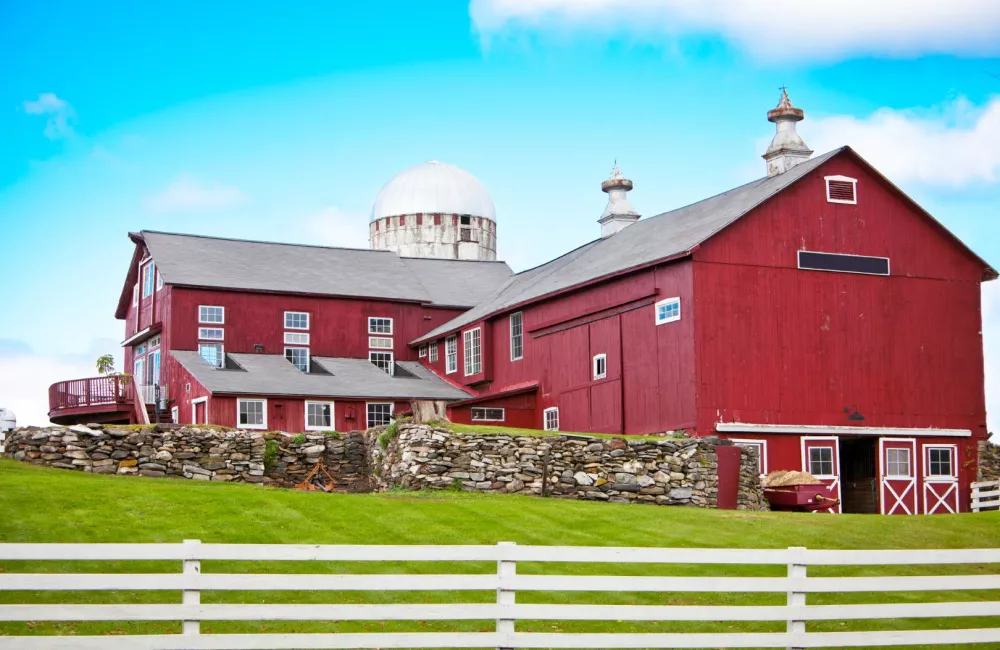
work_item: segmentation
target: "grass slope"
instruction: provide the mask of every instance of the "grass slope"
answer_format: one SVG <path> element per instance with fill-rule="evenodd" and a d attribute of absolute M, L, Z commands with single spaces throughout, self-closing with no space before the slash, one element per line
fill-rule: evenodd
<path fill-rule="evenodd" d="M 1000 538 L 1000 513 L 928 517 L 834 516 L 782 513 L 750 513 L 592 503 L 523 497 L 445 493 L 392 493 L 376 495 L 332 495 L 203 482 L 90 475 L 38 468 L 0 459 L 0 542 L 178 542 L 187 538 L 230 543 L 491 544 L 501 541 L 550 545 L 778 548 L 795 545 L 813 548 L 959 548 L 996 546 Z M 431 593 L 240 592 L 203 594 L 203 602 L 490 602 L 491 592 Z M 203 563 L 205 572 L 470 572 L 493 572 L 494 566 L 463 563 L 401 563 L 383 563 Z M 782 604 L 782 594 L 653 594 L 519 593 L 519 602 L 675 604 Z M 491 622 L 430 623 L 416 627 L 403 623 L 219 623 L 203 623 L 203 631 L 353 631 L 421 629 L 489 630 Z M 781 575 L 782 567 L 736 566 L 732 567 L 567 565 L 519 565 L 518 572 L 644 574 Z M 659 623 L 537 622 L 521 625 L 528 630 L 649 631 L 780 630 L 784 625 L 767 623 Z M 172 623 L 108 623 L 88 624 L 0 624 L 0 634 L 81 634 L 175 632 L 180 626 Z M 0 602 L 179 602 L 179 594 L 134 592 L 40 593 L 0 592 Z M 0 571 L 178 572 L 177 563 L 0 563 Z M 948 592 L 912 594 L 838 594 L 810 597 L 810 603 L 1000 599 L 1000 593 Z M 950 626 L 1000 626 L 1000 619 L 979 619 L 830 623 L 810 625 L 817 630 L 936 628 Z M 812 569 L 812 575 L 874 575 L 936 573 L 998 573 L 995 566 L 909 569 L 866 567 Z"/>

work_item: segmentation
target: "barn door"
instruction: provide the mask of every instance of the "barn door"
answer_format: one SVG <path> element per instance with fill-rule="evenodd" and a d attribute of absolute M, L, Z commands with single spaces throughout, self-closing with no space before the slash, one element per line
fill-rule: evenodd
<path fill-rule="evenodd" d="M 881 514 L 916 514 L 918 503 L 916 479 L 916 443 L 914 438 L 881 438 L 879 442 L 880 451 L 879 458 L 880 492 Z"/>
<path fill-rule="evenodd" d="M 923 446 L 923 490 L 924 514 L 951 513 L 957 513 L 959 509 L 959 497 L 957 467 L 957 445 L 934 444 Z"/>
<path fill-rule="evenodd" d="M 823 496 L 836 501 L 835 505 L 817 510 L 817 512 L 841 512 L 840 500 L 841 498 L 839 440 L 837 436 L 803 436 L 802 441 L 802 464 L 803 470 L 808 472 L 827 486 L 826 492 Z"/>

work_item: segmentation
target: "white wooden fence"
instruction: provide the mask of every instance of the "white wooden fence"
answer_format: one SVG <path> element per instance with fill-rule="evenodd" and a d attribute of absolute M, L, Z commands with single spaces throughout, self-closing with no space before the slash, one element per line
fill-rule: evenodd
<path fill-rule="evenodd" d="M 840 551 L 793 548 L 769 550 L 518 546 L 509 542 L 493 546 L 336 546 L 204 544 L 189 540 L 181 544 L 0 544 L 0 561 L 135 560 L 174 560 L 182 562 L 183 572 L 136 574 L 109 573 L 67 574 L 0 572 L 0 591 L 182 591 L 182 604 L 0 604 L 0 621 L 183 621 L 181 634 L 80 636 L 0 636 L 0 649 L 103 649 L 442 648 L 647 648 L 880 647 L 925 644 L 1000 643 L 1000 602 L 985 599 L 978 601 L 871 604 L 807 605 L 807 594 L 1000 590 L 1000 575 L 940 575 L 857 577 L 807 577 L 807 567 L 839 565 L 875 566 L 904 565 L 1000 564 L 1000 549 Z M 496 603 L 440 604 L 200 604 L 201 592 L 234 590 L 415 591 L 496 591 Z M 201 560 L 382 562 L 389 561 L 496 561 L 496 573 L 436 574 L 345 574 L 201 573 Z M 200 634 L 200 621 L 485 621 L 496 621 L 492 632 L 457 632 Z M 579 592 L 786 593 L 786 605 L 762 606 L 519 604 L 514 601 L 517 591 Z M 517 562 L 730 565 L 781 565 L 785 577 L 702 577 L 518 574 Z M 562 633 L 517 631 L 518 621 L 783 621 L 786 632 Z M 950 617 L 997 617 L 995 628 L 809 632 L 807 622 L 945 618 Z"/>
<path fill-rule="evenodd" d="M 978 482 L 972 483 L 972 499 L 971 508 L 973 512 L 979 512 L 985 509 L 1000 509 L 1000 481 L 989 481 L 985 482 Z"/>

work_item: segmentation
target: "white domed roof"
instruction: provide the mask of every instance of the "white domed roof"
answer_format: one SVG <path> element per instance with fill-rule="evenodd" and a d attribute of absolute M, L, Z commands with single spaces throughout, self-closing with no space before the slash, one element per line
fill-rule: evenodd
<path fill-rule="evenodd" d="M 403 171 L 386 183 L 379 193 L 372 208 L 371 219 L 408 214 L 423 213 L 465 214 L 483 217 L 495 221 L 495 209 L 491 198 L 482 183 L 470 173 L 460 168 L 436 161 L 430 161 Z"/>

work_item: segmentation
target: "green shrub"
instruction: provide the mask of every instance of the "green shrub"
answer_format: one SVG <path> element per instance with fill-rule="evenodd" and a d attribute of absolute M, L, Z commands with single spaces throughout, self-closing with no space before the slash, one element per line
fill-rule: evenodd
<path fill-rule="evenodd" d="M 266 441 L 263 459 L 265 470 L 268 474 L 274 469 L 277 463 L 279 452 L 279 445 L 277 441 L 273 439 L 267 439 Z"/>
<path fill-rule="evenodd" d="M 339 432 L 330 430 L 332 431 L 324 431 L 323 434 L 325 436 L 334 439 L 338 439 L 342 436 Z"/>
<path fill-rule="evenodd" d="M 306 436 L 301 433 L 292 438 L 292 444 L 302 444 L 306 442 Z"/>
<path fill-rule="evenodd" d="M 397 437 L 398 437 L 398 423 L 394 419 L 378 437 L 377 441 L 380 447 L 383 451 L 387 450 L 389 443 Z"/>

